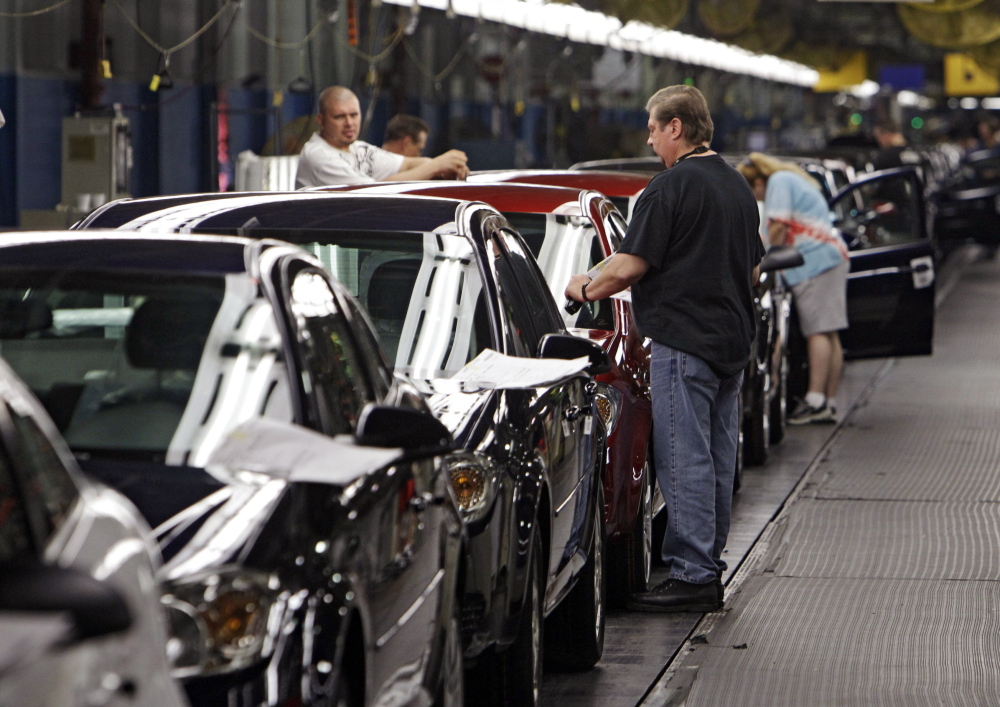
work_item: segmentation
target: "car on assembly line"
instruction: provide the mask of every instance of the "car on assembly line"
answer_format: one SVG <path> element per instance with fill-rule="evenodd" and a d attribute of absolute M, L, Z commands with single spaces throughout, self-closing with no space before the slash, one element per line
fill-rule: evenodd
<path fill-rule="evenodd" d="M 974 151 L 967 155 L 958 168 L 940 182 L 930 196 L 933 207 L 933 236 L 940 249 L 946 252 L 966 242 L 972 241 L 993 249 L 1000 247 L 1000 148 Z"/>
<path fill-rule="evenodd" d="M 43 407 L 5 363 L 0 362 L 0 683 L 0 704 L 22 707 L 181 707 L 188 702 L 172 677 L 167 651 L 167 621 L 155 575 L 161 558 L 147 526 L 131 503 L 113 490 L 85 479 Z M 29 301 L 0 299 L 0 353 L 42 324 L 46 313 Z"/>
<path fill-rule="evenodd" d="M 153 528 L 165 564 L 158 570 L 170 625 L 173 669 L 194 705 L 288 705 L 461 704 L 463 680 L 458 592 L 464 534 L 446 466 L 452 438 L 415 390 L 392 376 L 366 319 L 354 301 L 311 255 L 291 245 L 240 238 L 72 232 L 51 234 L 6 234 L 0 244 L 0 352 L 43 403 L 87 474 L 128 496 Z"/>
<path fill-rule="evenodd" d="M 463 517 L 467 541 L 461 585 L 463 652 L 473 668 L 468 684 L 475 704 L 538 704 L 544 651 L 552 661 L 572 670 L 593 667 L 603 652 L 605 612 L 603 473 L 606 441 L 603 423 L 594 410 L 597 388 L 589 374 L 607 371 L 607 356 L 597 343 L 569 335 L 528 246 L 497 211 L 484 203 L 424 197 L 296 192 L 251 194 L 211 194 L 124 200 L 104 206 L 79 224 L 84 227 L 240 234 L 258 239 L 279 238 L 307 247 L 355 295 L 368 312 L 395 372 L 423 390 L 456 441 L 457 450 L 449 459 L 450 480 Z M 571 359 L 576 370 L 536 383 L 507 381 L 506 374 L 476 384 L 455 376 L 474 369 L 488 349 L 506 356 L 506 362 L 526 371 L 555 364 L 561 372 Z"/>
<path fill-rule="evenodd" d="M 611 361 L 611 370 L 596 377 L 598 388 L 595 400 L 608 434 L 608 455 L 604 474 L 605 524 L 608 539 L 609 589 L 617 603 L 623 603 L 630 593 L 646 591 L 651 573 L 653 516 L 663 508 L 662 494 L 656 490 L 650 437 L 649 346 L 638 333 L 629 303 L 619 299 L 609 299 L 584 306 L 574 314 L 559 310 L 567 330 L 600 343 Z M 572 274 L 587 271 L 616 251 L 625 229 L 625 220 L 608 198 L 596 191 L 518 183 L 486 183 L 436 180 L 421 182 L 398 182 L 337 188 L 355 193 L 419 195 L 482 201 L 499 210 L 524 240 L 535 257 L 556 302 L 563 302 L 565 285 Z"/>

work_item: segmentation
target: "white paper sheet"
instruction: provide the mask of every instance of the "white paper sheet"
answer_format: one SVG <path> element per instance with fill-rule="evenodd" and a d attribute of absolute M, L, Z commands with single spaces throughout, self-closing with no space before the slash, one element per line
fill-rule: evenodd
<path fill-rule="evenodd" d="M 347 485 L 363 475 L 387 465 L 402 456 L 402 449 L 357 446 L 349 436 L 331 438 L 293 424 L 260 418 L 253 418 L 232 431 L 225 440 L 212 454 L 206 467 L 209 471 L 223 476 L 243 471 L 257 472 L 292 482 L 308 482 Z"/>
<path fill-rule="evenodd" d="M 570 360 L 554 359 L 537 359 L 509 356 L 487 348 L 447 380 L 452 383 L 476 386 L 482 389 L 503 388 L 533 388 L 547 386 L 573 376 L 585 370 L 590 364 L 589 357 L 582 357 Z"/>

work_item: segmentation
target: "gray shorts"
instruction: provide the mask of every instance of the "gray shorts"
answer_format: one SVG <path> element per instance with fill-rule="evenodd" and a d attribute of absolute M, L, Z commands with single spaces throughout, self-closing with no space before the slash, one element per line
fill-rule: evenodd
<path fill-rule="evenodd" d="M 839 331 L 848 327 L 846 299 L 846 285 L 851 263 L 845 262 L 792 287 L 792 291 L 802 334 L 807 337 L 819 334 Z"/>

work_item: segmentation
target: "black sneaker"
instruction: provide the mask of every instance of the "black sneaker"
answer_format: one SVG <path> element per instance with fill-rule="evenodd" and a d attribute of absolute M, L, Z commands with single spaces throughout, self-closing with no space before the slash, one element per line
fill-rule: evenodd
<path fill-rule="evenodd" d="M 717 579 L 713 582 L 715 583 L 717 596 L 720 607 L 724 604 L 725 594 L 725 589 L 721 579 Z"/>
<path fill-rule="evenodd" d="M 631 610 L 647 612 L 687 612 L 704 613 L 714 611 L 722 607 L 723 601 L 720 595 L 721 583 L 717 580 L 704 584 L 696 584 L 674 579 L 668 579 L 648 592 L 635 594 L 627 601 L 626 607 Z"/>
<path fill-rule="evenodd" d="M 822 424 L 828 424 L 836 422 L 834 411 L 831 407 L 825 404 L 818 408 L 809 405 L 803 401 L 799 401 L 796 407 L 787 419 L 787 424 L 796 425 L 801 425 L 817 423 Z"/>

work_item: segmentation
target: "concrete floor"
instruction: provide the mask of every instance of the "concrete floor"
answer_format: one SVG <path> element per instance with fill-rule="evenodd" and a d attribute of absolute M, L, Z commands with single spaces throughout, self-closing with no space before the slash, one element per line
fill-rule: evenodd
<path fill-rule="evenodd" d="M 729 594 L 724 610 L 705 616 L 644 700 L 643 705 L 693 706 L 727 705 L 1000 705 L 1000 615 L 1000 426 L 1000 263 L 993 260 L 971 263 L 939 309 L 934 357 L 890 361 L 816 460 L 727 587 Z"/>

